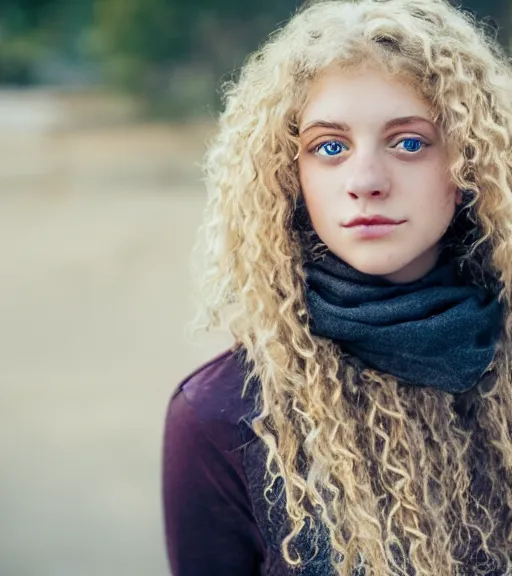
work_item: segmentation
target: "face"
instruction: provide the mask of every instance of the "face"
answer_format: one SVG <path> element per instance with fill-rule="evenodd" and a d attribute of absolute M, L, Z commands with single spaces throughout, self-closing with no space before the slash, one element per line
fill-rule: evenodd
<path fill-rule="evenodd" d="M 349 72 L 334 69 L 327 72 L 313 84 L 299 127 L 301 150 L 298 160 L 301 187 L 314 229 L 320 238 L 333 253 L 359 271 L 384 277 L 391 281 L 401 283 L 414 281 L 429 272 L 437 262 L 439 242 L 452 220 L 459 197 L 456 187 L 449 176 L 447 152 L 438 129 L 433 122 L 429 105 L 403 78 L 390 77 L 370 67 Z M 362 225 L 352 224 L 358 218 L 364 219 Z"/>

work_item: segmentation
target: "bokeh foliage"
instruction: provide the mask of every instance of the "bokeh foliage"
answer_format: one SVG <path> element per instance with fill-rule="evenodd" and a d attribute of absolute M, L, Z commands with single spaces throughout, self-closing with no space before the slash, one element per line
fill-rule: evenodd
<path fill-rule="evenodd" d="M 291 15 L 302 0 L 259 0 L 253 3 L 236 0 L 103 0 L 0 0 L 0 84 L 31 85 L 41 83 L 69 83 L 71 77 L 80 81 L 104 83 L 136 93 L 149 102 L 154 109 L 166 108 L 165 103 L 174 102 L 174 112 L 186 112 L 188 108 L 216 107 L 215 88 L 221 78 L 242 63 L 247 53 L 254 49 L 263 38 Z M 498 30 L 499 40 L 508 48 L 512 21 L 512 0 L 464 0 L 461 4 Z M 89 73 L 80 75 L 85 69 Z"/>

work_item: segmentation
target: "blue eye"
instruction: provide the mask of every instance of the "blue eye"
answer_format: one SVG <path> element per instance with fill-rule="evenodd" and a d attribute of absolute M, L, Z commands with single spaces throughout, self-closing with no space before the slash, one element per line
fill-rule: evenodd
<path fill-rule="evenodd" d="M 335 140 L 331 140 L 333 141 L 326 142 L 318 146 L 315 151 L 318 155 L 323 156 L 328 156 L 330 157 L 339 155 L 343 150 L 346 146 L 340 142 Z"/>
<path fill-rule="evenodd" d="M 405 138 L 398 143 L 398 145 L 403 144 L 403 149 L 407 151 L 412 153 L 417 152 L 423 148 L 425 144 L 420 140 L 416 138 Z"/>

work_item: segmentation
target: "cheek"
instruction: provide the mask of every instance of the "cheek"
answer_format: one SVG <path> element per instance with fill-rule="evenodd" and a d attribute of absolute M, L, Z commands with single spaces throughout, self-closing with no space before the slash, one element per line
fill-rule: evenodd
<path fill-rule="evenodd" d="M 425 175 L 425 182 L 431 182 L 431 191 L 433 201 L 438 208 L 438 212 L 448 217 L 452 216 L 455 211 L 457 198 L 457 187 L 453 182 L 449 173 L 449 169 L 446 163 L 446 155 L 443 149 L 441 150 Z"/>
<path fill-rule="evenodd" d="M 305 156 L 299 156 L 298 163 L 298 167 L 299 179 L 301 187 L 305 197 L 312 196 L 316 186 L 318 186 L 317 182 L 319 177 L 318 172 L 312 165 Z"/>
<path fill-rule="evenodd" d="M 442 191 L 437 199 L 437 203 L 440 212 L 450 219 L 452 218 L 454 214 L 456 209 L 457 193 L 457 187 L 451 184 L 447 185 L 443 182 L 444 186 L 440 185 Z"/>
<path fill-rule="evenodd" d="M 437 216 L 448 215 L 455 211 L 457 195 L 457 187 L 452 181 L 447 171 L 444 157 L 439 156 L 426 163 L 413 173 L 406 175 L 410 185 L 410 190 L 415 190 L 417 194 L 417 202 L 425 214 L 436 214 Z"/>
<path fill-rule="evenodd" d="M 452 221 L 456 210 L 456 188 L 453 186 L 446 186 L 446 182 L 442 183 L 438 183 L 438 187 L 433 194 L 432 189 L 425 191 L 417 205 L 415 211 L 418 224 L 424 229 L 429 230 L 429 234 L 436 235 L 444 233 Z"/>
<path fill-rule="evenodd" d="M 318 232 L 324 228 L 324 222 L 326 218 L 326 208 L 327 202 L 318 194 L 312 194 L 310 190 L 307 192 L 303 190 L 304 199 L 310 219 L 314 229 Z"/>
<path fill-rule="evenodd" d="M 299 170 L 299 179 L 302 193 L 310 216 L 314 224 L 314 222 L 321 213 L 323 201 L 323 196 L 321 192 L 322 186 L 319 181 L 320 175 L 311 165 L 307 160 L 299 158 L 299 162 L 298 166 Z"/>
<path fill-rule="evenodd" d="M 336 177 L 332 169 L 327 169 L 311 159 L 312 158 L 299 158 L 298 167 L 299 179 L 302 192 L 312 219 L 314 214 L 321 218 L 323 212 L 329 209 L 337 194 L 339 178 Z"/>

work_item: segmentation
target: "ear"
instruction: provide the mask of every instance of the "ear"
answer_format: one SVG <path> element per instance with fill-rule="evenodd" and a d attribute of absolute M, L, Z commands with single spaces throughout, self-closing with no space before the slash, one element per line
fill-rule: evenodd
<path fill-rule="evenodd" d="M 458 205 L 462 204 L 463 200 L 463 193 L 461 189 L 457 189 L 455 199 L 457 205 Z"/>

